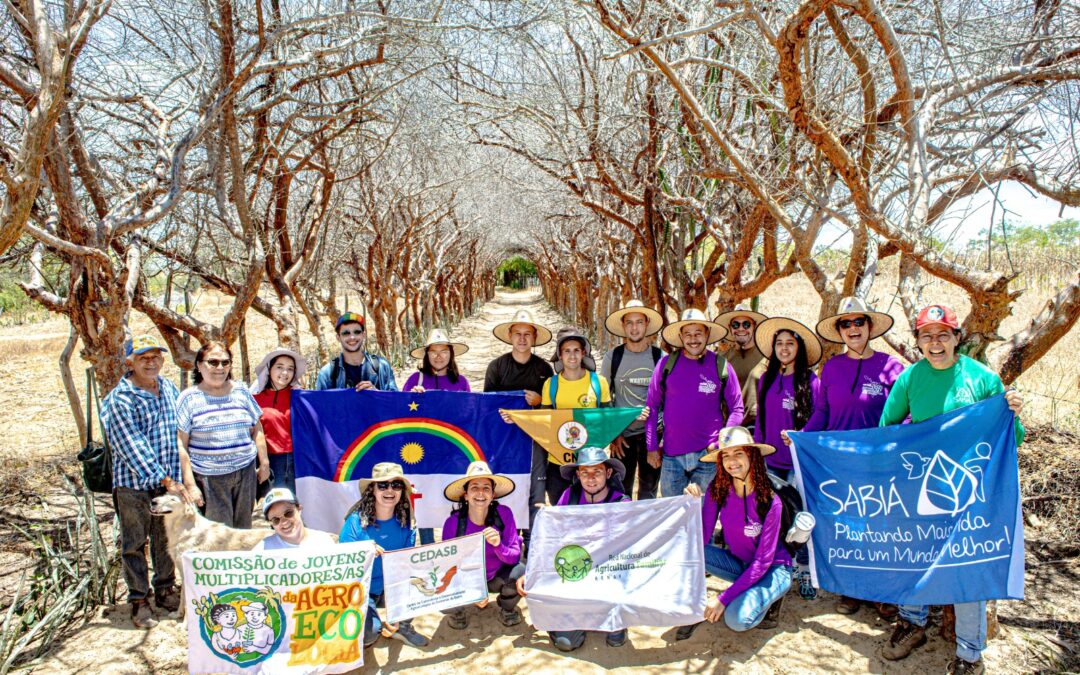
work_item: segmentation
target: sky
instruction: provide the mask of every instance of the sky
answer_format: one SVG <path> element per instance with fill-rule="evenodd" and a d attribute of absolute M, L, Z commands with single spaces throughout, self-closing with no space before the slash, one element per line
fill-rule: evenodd
<path fill-rule="evenodd" d="M 993 208 L 993 194 L 991 190 L 984 190 L 975 195 L 954 204 L 942 218 L 946 223 L 942 233 L 955 232 L 954 243 L 961 245 L 974 238 L 989 225 L 992 213 L 995 226 L 1000 228 L 1003 207 L 1006 220 L 1015 225 L 1046 226 L 1060 219 L 1080 219 L 1080 208 L 1066 206 L 1063 211 L 1061 203 L 1034 192 L 1024 185 L 1011 181 L 1004 181 L 998 195 L 1000 201 L 995 212 Z"/>

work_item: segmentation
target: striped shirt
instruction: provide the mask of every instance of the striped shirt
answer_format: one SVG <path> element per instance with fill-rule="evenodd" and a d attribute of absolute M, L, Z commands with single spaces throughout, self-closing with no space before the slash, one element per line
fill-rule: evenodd
<path fill-rule="evenodd" d="M 255 459 L 257 452 L 250 430 L 259 422 L 261 410 L 247 388 L 242 383 L 234 382 L 231 391 L 223 396 L 213 396 L 202 391 L 196 386 L 190 387 L 180 394 L 177 404 L 178 430 L 189 435 L 187 447 L 194 472 L 203 475 L 221 475 L 242 469 Z"/>
<path fill-rule="evenodd" d="M 158 487 L 167 475 L 177 481 L 181 480 L 176 430 L 178 389 L 170 380 L 158 376 L 159 396 L 138 387 L 125 376 L 102 402 L 101 417 L 112 455 L 114 486 L 135 489 L 152 489 Z"/>

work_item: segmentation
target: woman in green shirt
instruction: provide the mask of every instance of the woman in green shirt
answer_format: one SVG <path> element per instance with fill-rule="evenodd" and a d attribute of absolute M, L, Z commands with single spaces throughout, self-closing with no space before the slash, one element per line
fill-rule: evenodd
<path fill-rule="evenodd" d="M 884 406 L 880 427 L 901 423 L 909 414 L 916 423 L 958 408 L 973 404 L 1004 392 L 1009 407 L 1016 416 L 1016 438 L 1018 445 L 1024 438 L 1024 429 L 1019 420 L 1022 404 L 1021 395 L 1015 390 L 1007 391 L 998 375 L 978 361 L 957 353 L 961 332 L 955 313 L 946 306 L 930 305 L 918 313 L 915 328 L 915 338 L 923 358 L 901 374 L 895 383 Z M 985 670 L 980 656 L 986 645 L 986 601 L 955 604 L 956 657 L 949 668 L 948 673 L 981 673 Z M 902 659 L 927 642 L 925 627 L 928 611 L 926 606 L 901 605 L 899 622 L 883 652 L 884 659 L 893 660 Z"/>

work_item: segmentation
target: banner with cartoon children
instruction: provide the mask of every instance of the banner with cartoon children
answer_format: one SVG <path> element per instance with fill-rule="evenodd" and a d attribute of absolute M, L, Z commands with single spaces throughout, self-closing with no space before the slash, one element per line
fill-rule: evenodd
<path fill-rule="evenodd" d="M 183 565 L 188 641 L 189 673 L 343 673 L 363 665 L 362 637 L 368 603 L 368 582 L 375 551 L 374 542 L 366 541 L 343 544 L 316 552 L 308 550 L 280 551 L 272 554 L 248 552 L 184 553 Z"/>
<path fill-rule="evenodd" d="M 383 564 L 387 620 L 392 623 L 430 613 L 488 600 L 488 588 L 483 533 L 477 533 L 434 544 L 383 553 Z"/>
<path fill-rule="evenodd" d="M 1023 597 L 1024 552 L 1014 419 L 1002 395 L 917 423 L 870 430 L 812 433 L 792 432 L 798 487 L 816 521 L 811 538 L 811 568 L 814 584 L 831 592 L 867 600 L 902 604 L 935 605 Z"/>

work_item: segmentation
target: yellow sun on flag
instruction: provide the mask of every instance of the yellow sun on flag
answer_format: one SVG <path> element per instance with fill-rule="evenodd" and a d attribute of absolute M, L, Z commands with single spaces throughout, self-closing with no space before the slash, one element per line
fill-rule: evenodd
<path fill-rule="evenodd" d="M 419 443 L 413 442 L 409 442 L 402 446 L 400 454 L 403 461 L 408 464 L 415 464 L 421 461 L 424 455 L 424 449 Z"/>

